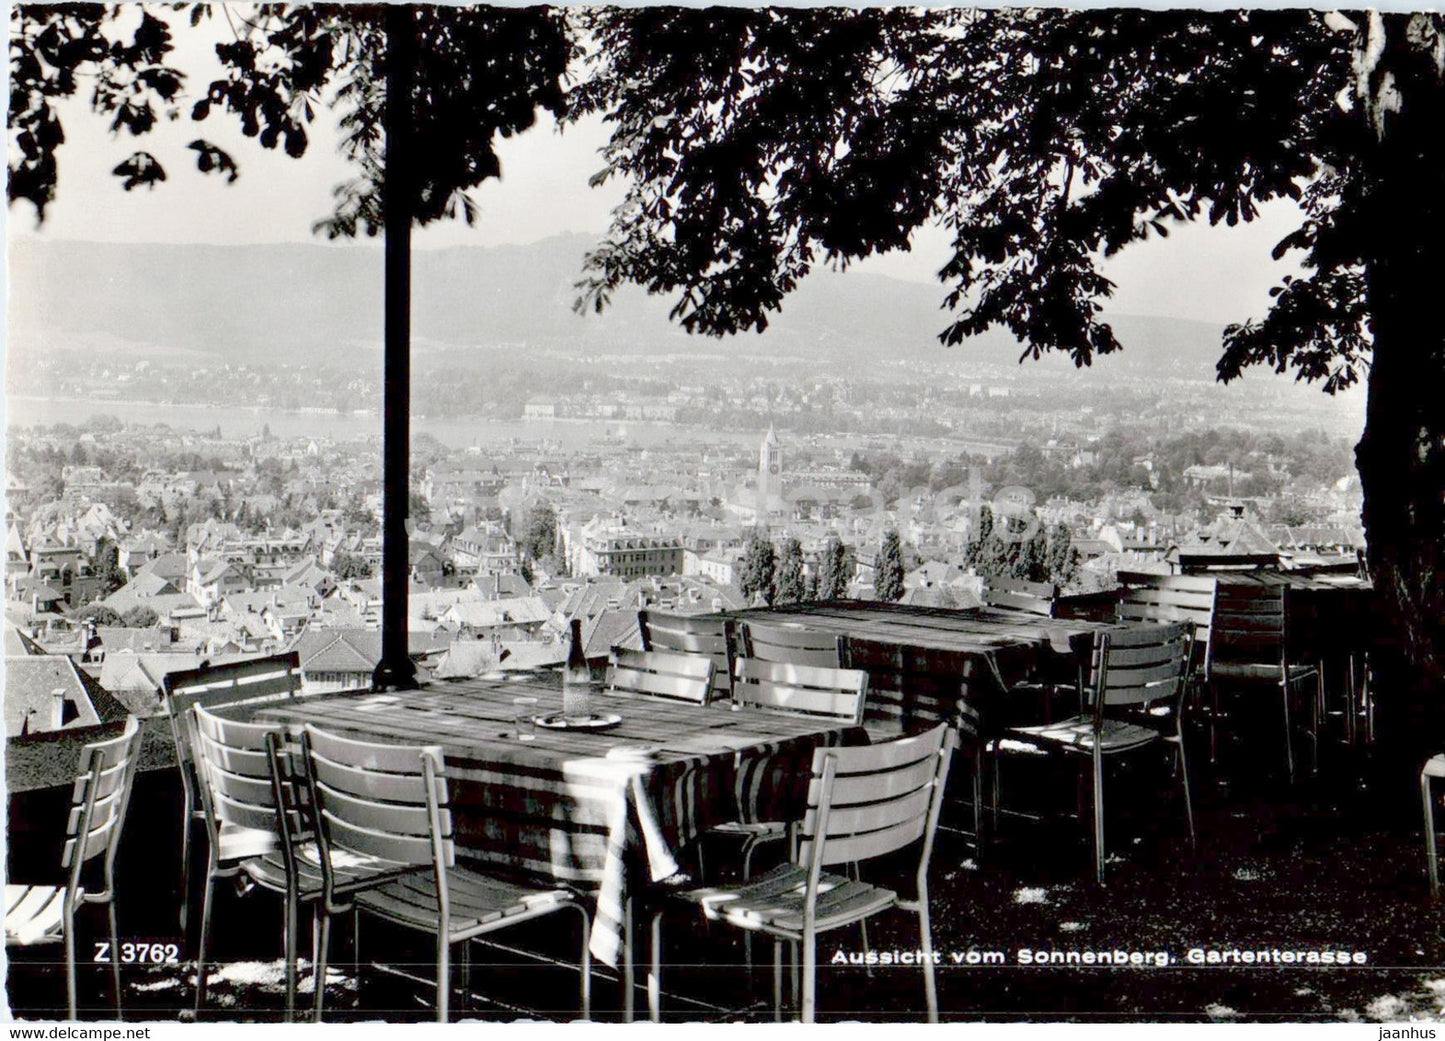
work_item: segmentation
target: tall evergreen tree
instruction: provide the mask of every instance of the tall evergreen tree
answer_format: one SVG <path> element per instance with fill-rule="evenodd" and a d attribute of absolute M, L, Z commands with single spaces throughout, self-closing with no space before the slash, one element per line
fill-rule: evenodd
<path fill-rule="evenodd" d="M 790 536 L 783 541 L 776 565 L 776 602 L 781 604 L 798 603 L 805 599 L 806 593 L 802 548 L 798 539 Z"/>
<path fill-rule="evenodd" d="M 1034 530 L 1031 536 L 1014 544 L 1013 571 L 1016 576 L 1027 581 L 1040 582 L 1050 581 L 1048 566 L 1048 543 L 1044 527 L 1040 524 Z"/>
<path fill-rule="evenodd" d="M 1046 557 L 1048 581 L 1057 583 L 1061 588 L 1069 585 L 1077 576 L 1079 564 L 1078 552 L 1073 545 L 1072 534 L 1066 525 L 1060 523 L 1053 526 L 1049 531 Z"/>
<path fill-rule="evenodd" d="M 902 597 L 904 590 L 904 569 L 901 543 L 897 530 L 889 529 L 884 535 L 881 544 L 875 574 L 875 589 L 878 599 L 885 601 L 897 601 Z"/>
<path fill-rule="evenodd" d="M 761 530 L 754 530 L 745 547 L 743 564 L 739 580 L 744 597 L 751 602 L 760 598 L 771 606 L 776 596 L 776 580 L 777 558 L 776 550 L 771 540 L 765 537 Z"/>
<path fill-rule="evenodd" d="M 818 598 L 826 600 L 846 597 L 852 569 L 848 565 L 848 551 L 842 541 L 835 535 L 830 535 L 825 543 L 820 564 L 818 582 Z"/>

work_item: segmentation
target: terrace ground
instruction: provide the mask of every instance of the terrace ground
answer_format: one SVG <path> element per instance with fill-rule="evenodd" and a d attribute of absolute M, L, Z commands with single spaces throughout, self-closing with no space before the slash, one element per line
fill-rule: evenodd
<path fill-rule="evenodd" d="M 941 830 L 930 877 L 942 1016 L 951 1020 L 1392 1021 L 1445 1017 L 1445 919 L 1428 898 L 1414 769 L 1372 750 L 1325 746 L 1318 775 L 1289 784 L 1266 729 L 1226 748 L 1214 766 L 1194 754 L 1198 849 L 1190 849 L 1169 770 L 1143 763 L 1110 772 L 1109 882 L 1094 884 L 1087 836 L 1077 821 L 1006 817 L 980 859 L 964 835 Z M 770 1020 L 769 946 L 757 943 L 760 970 L 750 993 L 736 931 L 723 926 L 699 927 L 683 911 L 666 919 L 665 1009 L 669 1019 Z M 175 895 L 178 795 L 172 772 L 150 772 L 140 776 L 119 867 L 121 936 L 179 942 Z M 203 1019 L 276 1020 L 282 1016 L 279 900 L 260 890 L 241 897 L 223 885 L 216 901 L 217 966 Z M 453 1012 L 458 1019 L 576 1018 L 576 973 L 487 945 L 473 952 L 472 1007 Z M 862 951 L 857 930 L 841 930 L 820 941 L 819 1019 L 895 1021 L 923 1018 L 921 973 L 914 967 L 831 965 L 834 954 Z M 347 928 L 340 929 L 328 989 L 328 1020 L 429 1020 L 430 989 L 391 971 L 368 969 L 358 985 Z M 126 1018 L 174 1020 L 192 1015 L 194 970 L 184 964 L 125 967 Z M 54 949 L 13 952 L 6 992 L 14 1016 L 50 1018 L 64 1007 L 64 976 Z M 1072 769 L 1012 761 L 1005 764 L 1005 806 L 1059 809 L 1075 802 Z M 1362 951 L 1365 965 L 1196 966 L 1187 961 L 1191 949 Z M 424 980 L 431 971 L 429 942 L 363 922 L 362 960 L 380 955 Z M 1025 966 L 1018 951 L 1166 953 L 1168 967 Z M 541 921 L 499 938 L 560 960 L 576 949 L 571 925 Z M 898 912 L 874 920 L 869 947 L 879 953 L 917 948 L 914 918 Z M 16 831 L 12 815 L 11 877 L 51 863 L 40 831 Z M 82 1018 L 108 1016 L 108 971 L 86 966 L 81 973 Z M 594 976 L 594 1019 L 615 1021 L 620 1015 L 615 974 L 600 968 Z M 61 795 L 25 802 L 26 822 L 62 819 Z M 1004 964 L 955 966 L 952 953 L 1001 952 Z M 967 809 L 951 805 L 944 824 L 966 825 Z M 91 935 L 103 918 L 81 925 L 83 956 Z M 955 793 L 967 789 L 962 761 L 953 777 Z M 303 976 L 301 1002 L 310 1001 L 309 978 Z"/>

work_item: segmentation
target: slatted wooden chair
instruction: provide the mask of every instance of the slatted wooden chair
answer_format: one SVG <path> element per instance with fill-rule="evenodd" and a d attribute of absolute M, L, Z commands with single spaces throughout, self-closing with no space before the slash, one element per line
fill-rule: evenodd
<path fill-rule="evenodd" d="M 218 717 L 201 705 L 194 705 L 193 747 L 201 795 L 211 841 L 197 953 L 196 1010 L 204 1004 L 207 980 L 206 958 L 210 941 L 215 881 L 240 874 L 264 889 L 283 896 L 283 942 L 286 978 L 286 1019 L 294 1017 L 297 982 L 297 936 L 299 905 L 315 903 L 322 896 L 323 882 L 305 786 L 294 746 L 275 725 L 247 723 Z M 221 843 L 213 839 L 220 831 L 228 829 L 269 833 L 273 840 L 268 851 L 227 865 L 220 860 Z M 343 881 L 359 876 L 357 867 L 338 872 Z M 319 990 L 325 983 L 319 974 L 314 983 Z"/>
<path fill-rule="evenodd" d="M 714 667 L 711 658 L 699 655 L 659 651 L 638 651 L 614 646 L 607 679 L 608 689 L 614 693 L 684 701 L 700 705 L 708 703 L 714 687 Z"/>
<path fill-rule="evenodd" d="M 805 666 L 743 658 L 735 663 L 735 703 L 745 708 L 812 716 L 862 724 L 869 675 L 864 671 Z M 734 822 L 714 826 L 712 834 L 742 836 L 743 842 L 741 851 L 743 878 L 750 878 L 752 858 L 759 845 L 789 838 L 789 823 L 784 821 Z"/>
<path fill-rule="evenodd" d="M 637 612 L 643 651 L 664 651 L 709 656 L 714 664 L 713 685 L 709 700 L 723 700 L 731 697 L 731 679 L 733 670 L 734 644 L 731 620 L 696 616 L 677 615 L 647 610 Z"/>
<path fill-rule="evenodd" d="M 868 674 L 861 670 L 811 666 L 750 658 L 736 661 L 734 683 L 735 701 L 742 707 L 809 715 L 861 724 L 868 686 Z"/>
<path fill-rule="evenodd" d="M 76 967 L 75 912 L 85 904 L 105 904 L 108 915 L 110 952 L 116 1016 L 122 1017 L 119 945 L 115 903 L 114 864 L 126 817 L 141 744 L 140 724 L 132 715 L 119 736 L 89 744 L 83 750 L 81 768 L 73 788 L 61 863 L 66 881 L 61 885 L 5 884 L 5 938 L 7 947 L 59 943 L 64 947 L 69 1019 L 76 1020 L 78 1011 Z"/>
<path fill-rule="evenodd" d="M 741 623 L 741 640 L 744 657 L 764 661 L 825 668 L 848 668 L 846 638 L 840 635 L 812 630 L 800 624 L 774 624 L 745 621 Z"/>
<path fill-rule="evenodd" d="M 796 856 L 788 863 L 750 882 L 677 892 L 674 896 L 701 910 L 705 918 L 774 937 L 774 1014 L 781 1019 L 782 943 L 802 944 L 801 1019 L 811 1024 L 816 1018 L 816 945 L 818 935 L 858 923 L 896 907 L 918 915 L 920 951 L 932 952 L 927 874 L 955 737 L 944 723 L 923 734 L 872 746 L 818 749 L 814 754 L 806 815 L 799 826 L 800 841 Z M 829 866 L 866 861 L 897 852 L 915 843 L 920 844 L 912 899 L 892 890 L 825 871 Z M 660 908 L 652 917 L 649 1005 L 652 1020 L 661 1019 L 660 1000 L 662 936 Z M 929 1022 L 938 1022 L 938 1004 L 932 958 L 922 958 Z"/>
<path fill-rule="evenodd" d="M 170 723 L 183 788 L 181 869 L 179 915 L 183 935 L 190 936 L 189 919 L 193 834 L 197 826 L 208 826 L 194 760 L 191 707 L 198 704 L 211 708 L 248 703 L 262 703 L 293 698 L 301 686 L 299 655 L 290 653 L 169 673 L 163 681 L 164 704 Z M 215 853 L 220 863 L 234 865 L 244 858 L 265 854 L 275 848 L 275 831 L 231 827 L 217 831 Z"/>
<path fill-rule="evenodd" d="M 440 747 L 375 744 L 345 738 L 308 725 L 302 739 L 319 840 L 324 891 L 318 905 L 317 979 L 325 979 L 332 917 L 353 907 L 403 927 L 436 937 L 437 1020 L 446 1023 L 450 1004 L 452 951 L 460 946 L 463 969 L 469 968 L 468 942 L 478 937 L 556 912 L 576 912 L 581 918 L 580 968 L 581 1016 L 590 1017 L 590 916 L 567 890 L 526 887 L 457 866 L 445 762 Z M 341 856 L 376 858 L 388 867 L 346 879 L 337 872 Z M 324 1001 L 324 988 L 316 988 L 315 1016 L 320 1022 Z"/>
<path fill-rule="evenodd" d="M 1312 763 L 1316 756 L 1320 708 L 1324 700 L 1323 677 L 1317 665 L 1293 660 L 1293 649 L 1288 628 L 1289 617 L 1288 588 L 1282 584 L 1233 583 L 1221 582 L 1217 590 L 1206 674 L 1212 695 L 1212 726 L 1221 716 L 1220 693 L 1268 686 L 1279 690 L 1283 715 L 1285 755 L 1290 780 L 1296 777 L 1291 698 L 1296 688 L 1309 682 L 1315 687 L 1309 700 L 1311 720 Z"/>
<path fill-rule="evenodd" d="M 1059 591 L 1057 584 L 1035 582 L 1003 577 L 989 579 L 983 593 L 984 602 L 989 607 L 1054 618 Z"/>
<path fill-rule="evenodd" d="M 1187 685 L 1186 676 L 1193 646 L 1192 625 L 1188 622 L 1173 624 L 1141 624 L 1101 631 L 1095 638 L 1089 673 L 1085 712 L 1072 718 L 1045 725 L 1006 728 L 1004 735 L 1048 750 L 1085 757 L 1092 766 L 1094 841 L 1096 879 L 1103 884 L 1105 871 L 1104 808 L 1104 761 L 1109 756 L 1141 750 L 1160 742 L 1173 748 L 1177 759 L 1191 844 L 1195 839 L 1186 757 L 1182 733 L 1183 701 Z M 995 745 L 996 755 L 1005 748 Z"/>
<path fill-rule="evenodd" d="M 1140 622 L 1153 623 L 1190 622 L 1194 627 L 1194 647 L 1189 676 L 1190 691 L 1201 695 L 1207 689 L 1210 639 L 1213 624 L 1217 579 L 1204 575 L 1166 575 L 1120 572 L 1118 578 L 1125 588 L 1117 606 L 1117 619 L 1124 623 Z"/>

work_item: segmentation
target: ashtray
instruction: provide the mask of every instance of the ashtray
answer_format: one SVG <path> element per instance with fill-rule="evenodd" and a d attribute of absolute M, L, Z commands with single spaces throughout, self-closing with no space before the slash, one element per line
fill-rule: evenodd
<path fill-rule="evenodd" d="M 619 725 L 622 721 L 622 716 L 614 713 L 602 714 L 591 714 L 584 716 L 570 717 L 562 713 L 553 713 L 534 717 L 534 722 L 540 727 L 561 730 L 605 730 Z"/>

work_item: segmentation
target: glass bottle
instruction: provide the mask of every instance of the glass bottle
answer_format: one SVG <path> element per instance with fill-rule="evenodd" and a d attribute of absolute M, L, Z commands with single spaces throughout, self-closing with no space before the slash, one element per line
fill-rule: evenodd
<path fill-rule="evenodd" d="M 563 714 L 570 722 L 584 719 L 590 715 L 592 686 L 591 671 L 585 655 L 581 620 L 574 618 L 571 622 L 570 648 L 563 674 Z"/>

